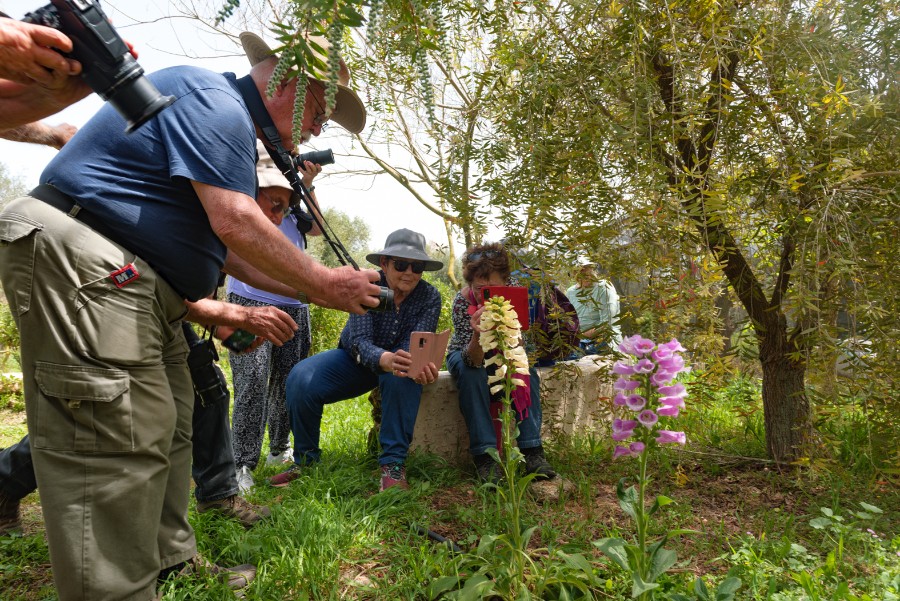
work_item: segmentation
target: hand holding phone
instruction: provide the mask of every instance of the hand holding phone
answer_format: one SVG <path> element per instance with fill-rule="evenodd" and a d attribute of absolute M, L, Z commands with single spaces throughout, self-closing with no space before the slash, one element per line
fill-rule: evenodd
<path fill-rule="evenodd" d="M 416 379 L 421 375 L 428 363 L 433 363 L 439 370 L 442 363 L 450 337 L 450 329 L 438 333 L 426 332 L 412 332 L 410 342 L 410 352 L 412 363 L 407 373 L 409 378 Z"/>
<path fill-rule="evenodd" d="M 244 351 L 251 346 L 256 339 L 255 335 L 244 330 L 236 329 L 229 337 L 222 341 L 223 346 L 232 352 L 239 353 Z"/>

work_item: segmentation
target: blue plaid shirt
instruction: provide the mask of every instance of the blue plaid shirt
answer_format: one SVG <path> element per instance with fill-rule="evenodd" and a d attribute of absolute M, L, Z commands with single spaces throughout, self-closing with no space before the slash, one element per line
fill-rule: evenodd
<path fill-rule="evenodd" d="M 434 332 L 437 326 L 441 309 L 441 294 L 430 284 L 421 279 L 412 292 L 400 305 L 399 310 L 384 312 L 368 312 L 362 315 L 351 314 L 341 334 L 338 347 L 348 352 L 359 363 L 376 373 L 381 373 L 379 362 L 380 356 L 387 351 L 394 352 L 400 349 L 409 351 L 410 336 L 413 331 Z M 381 272 L 380 286 L 388 286 L 385 274 Z"/>

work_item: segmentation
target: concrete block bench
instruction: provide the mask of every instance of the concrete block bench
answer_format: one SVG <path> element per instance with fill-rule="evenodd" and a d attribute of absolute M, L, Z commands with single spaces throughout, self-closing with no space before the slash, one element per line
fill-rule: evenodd
<path fill-rule="evenodd" d="M 609 409 L 613 395 L 613 380 L 609 374 L 612 361 L 598 356 L 589 356 L 577 361 L 560 362 L 549 368 L 540 368 L 543 421 L 543 435 L 544 439 L 594 431 L 601 427 L 601 422 L 609 421 Z M 426 451 L 440 456 L 455 464 L 469 461 L 467 427 L 459 409 L 457 388 L 449 372 L 441 371 L 436 382 L 424 388 L 412 443 L 412 450 Z"/>

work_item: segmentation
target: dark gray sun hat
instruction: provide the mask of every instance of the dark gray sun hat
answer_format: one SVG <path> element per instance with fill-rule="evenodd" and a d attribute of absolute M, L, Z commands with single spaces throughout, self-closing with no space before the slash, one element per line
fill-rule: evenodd
<path fill-rule="evenodd" d="M 381 257 L 393 257 L 415 261 L 425 261 L 425 271 L 438 271 L 443 267 L 443 263 L 430 257 L 425 250 L 425 238 L 422 234 L 406 229 L 400 229 L 389 234 L 383 250 L 369 254 L 365 257 L 371 264 L 378 265 Z"/>

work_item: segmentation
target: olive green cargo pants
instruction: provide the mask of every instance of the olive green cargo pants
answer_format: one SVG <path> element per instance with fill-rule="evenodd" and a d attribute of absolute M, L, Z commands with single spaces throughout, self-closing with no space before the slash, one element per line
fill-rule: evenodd
<path fill-rule="evenodd" d="M 193 532 L 187 520 L 190 475 L 193 390 L 185 361 L 187 348 L 178 323 L 185 311 L 182 299 L 146 263 L 68 215 L 36 199 L 26 197 L 13 201 L 0 215 L 0 280 L 19 328 L 28 425 L 56 587 L 61 600 L 142 600 L 154 598 L 158 571 L 192 557 L 196 551 Z M 140 275 L 118 288 L 109 274 L 131 263 Z"/>

